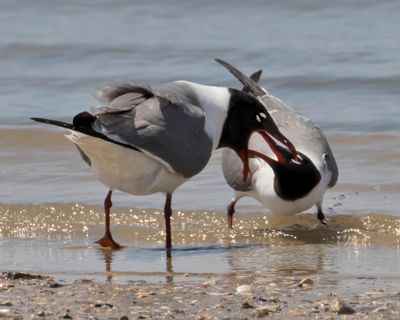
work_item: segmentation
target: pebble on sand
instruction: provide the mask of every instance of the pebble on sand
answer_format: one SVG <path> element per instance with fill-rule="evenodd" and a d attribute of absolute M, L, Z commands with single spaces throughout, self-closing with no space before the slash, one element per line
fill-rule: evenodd
<path fill-rule="evenodd" d="M 216 280 L 214 279 L 210 279 L 210 280 L 203 282 L 203 285 L 205 288 L 211 286 L 215 286 L 216 284 Z"/>
<path fill-rule="evenodd" d="M 241 285 L 236 288 L 236 292 L 240 294 L 250 294 L 251 292 L 252 287 L 249 285 Z"/>
<path fill-rule="evenodd" d="M 314 283 L 312 279 L 308 278 L 306 278 L 302 279 L 299 283 L 298 286 L 303 287 L 312 286 Z"/>
<path fill-rule="evenodd" d="M 354 314 L 355 312 L 356 311 L 349 306 L 343 301 L 342 301 L 337 298 L 335 298 L 330 304 L 330 311 L 334 312 L 338 314 Z"/>
<path fill-rule="evenodd" d="M 294 317 L 300 317 L 305 316 L 305 313 L 302 311 L 298 309 L 291 309 L 288 311 L 288 315 Z"/>
<path fill-rule="evenodd" d="M 246 301 L 242 304 L 241 309 L 254 309 L 254 306 L 248 303 L 250 302 Z"/>
<path fill-rule="evenodd" d="M 260 307 L 255 310 L 254 315 L 258 318 L 260 318 L 268 315 L 272 313 L 277 313 L 281 311 L 283 309 L 278 305 L 274 306 L 264 306 Z"/>

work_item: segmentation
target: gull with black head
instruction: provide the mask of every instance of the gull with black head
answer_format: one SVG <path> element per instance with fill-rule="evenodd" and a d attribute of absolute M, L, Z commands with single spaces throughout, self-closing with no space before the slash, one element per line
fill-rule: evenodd
<path fill-rule="evenodd" d="M 65 136 L 76 145 L 86 163 L 90 166 L 96 178 L 109 188 L 104 204 L 105 220 L 105 234 L 97 243 L 104 247 L 120 248 L 119 244 L 113 239 L 110 228 L 110 209 L 112 205 L 111 198 L 113 189 L 136 195 L 146 195 L 160 192 L 166 195 L 164 214 L 166 233 L 165 245 L 168 250 L 172 247 L 171 224 L 171 201 L 174 190 L 190 178 L 201 172 L 208 162 L 214 149 L 225 147 L 231 148 L 243 162 L 243 174 L 247 175 L 249 158 L 247 146 L 250 135 L 254 132 L 259 132 L 271 139 L 276 139 L 294 153 L 293 145 L 282 135 L 264 106 L 255 95 L 229 88 L 203 85 L 186 81 L 174 81 L 161 86 L 154 92 L 149 85 L 132 82 L 125 82 L 99 90 L 96 95 L 103 104 L 90 112 L 82 112 L 74 117 L 72 123 L 40 118 L 31 118 L 36 121 L 66 128 L 70 132 Z"/>
<path fill-rule="evenodd" d="M 320 129 L 310 120 L 300 115 L 286 105 L 280 100 L 274 97 L 257 84 L 261 75 L 261 69 L 249 78 L 232 65 L 222 60 L 217 61 L 227 68 L 244 86 L 243 90 L 252 94 L 263 103 L 280 130 L 293 144 L 298 153 L 294 156 L 292 151 L 274 139 L 262 132 L 252 134 L 249 141 L 248 149 L 250 173 L 247 179 L 243 179 L 241 172 L 244 166 L 237 155 L 229 149 L 223 150 L 222 165 L 224 176 L 228 184 L 235 190 L 234 196 L 227 209 L 228 228 L 233 229 L 233 215 L 235 211 L 235 205 L 240 198 L 247 196 L 255 198 L 274 213 L 284 215 L 293 215 L 301 212 L 315 205 L 317 206 L 317 217 L 323 224 L 325 218 L 322 208 L 323 197 L 327 189 L 334 186 L 338 179 L 338 168 L 334 157 L 326 138 Z M 268 150 L 266 150 L 264 140 L 268 142 Z"/>

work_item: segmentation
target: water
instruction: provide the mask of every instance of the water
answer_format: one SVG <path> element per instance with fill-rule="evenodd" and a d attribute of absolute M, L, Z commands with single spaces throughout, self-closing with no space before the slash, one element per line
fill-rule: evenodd
<path fill-rule="evenodd" d="M 149 276 L 148 269 L 156 277 L 172 267 L 174 271 L 201 275 L 269 267 L 274 270 L 302 270 L 305 264 L 317 273 L 366 274 L 390 276 L 398 274 L 399 220 L 400 110 L 398 106 L 400 81 L 400 26 L 398 22 L 400 5 L 397 1 L 343 1 L 328 3 L 304 1 L 228 1 L 224 2 L 204 1 L 197 3 L 185 1 L 59 1 L 56 6 L 50 1 L 5 1 L 0 2 L 0 237 L 0 269 L 37 270 L 67 275 L 93 272 L 102 278 L 108 268 L 127 281 L 138 276 Z M 326 133 L 339 164 L 340 176 L 338 185 L 326 194 L 324 208 L 331 220 L 326 230 L 317 224 L 310 209 L 307 214 L 281 221 L 270 215 L 255 200 L 245 199 L 239 202 L 237 219 L 241 228 L 233 236 L 224 229 L 224 211 L 232 192 L 225 184 L 219 165 L 221 153 L 217 152 L 203 172 L 178 189 L 173 198 L 173 209 L 181 212 L 174 224 L 176 250 L 172 265 L 168 265 L 162 248 L 163 228 L 160 210 L 163 206 L 163 194 L 140 197 L 116 193 L 114 199 L 117 214 L 113 218 L 115 236 L 127 245 L 127 249 L 112 254 L 112 260 L 91 244 L 102 232 L 101 204 L 107 189 L 95 180 L 75 149 L 63 136 L 63 131 L 33 123 L 28 118 L 39 115 L 68 121 L 75 114 L 98 104 L 92 94 L 100 86 L 120 79 L 142 79 L 155 86 L 168 81 L 182 79 L 208 84 L 239 87 L 235 80 L 214 61 L 216 57 L 223 58 L 249 73 L 262 68 L 264 72 L 262 84 L 273 94 L 318 124 Z M 383 255 L 388 262 L 388 268 L 381 269 L 379 261 Z M 320 252 L 304 261 L 304 252 Z M 87 267 L 81 270 L 82 261 Z"/>

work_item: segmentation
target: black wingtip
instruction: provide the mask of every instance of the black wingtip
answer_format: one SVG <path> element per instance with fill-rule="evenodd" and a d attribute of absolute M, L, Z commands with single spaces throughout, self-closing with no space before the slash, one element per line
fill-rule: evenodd
<path fill-rule="evenodd" d="M 254 81 L 256 83 L 258 83 L 260 80 L 263 70 L 261 69 L 253 73 L 250 77 L 250 79 Z"/>
<path fill-rule="evenodd" d="M 216 58 L 215 61 L 222 65 L 233 75 L 251 92 L 257 97 L 261 97 L 265 95 L 265 91 L 254 81 L 250 78 L 245 75 L 239 70 L 235 67 L 222 59 Z"/>
<path fill-rule="evenodd" d="M 262 70 L 258 70 L 257 72 L 253 73 L 250 77 L 250 79 L 254 81 L 256 83 L 258 83 L 260 79 L 262 72 Z M 245 85 L 242 89 L 243 92 L 250 93 L 250 89 L 246 86 Z"/>

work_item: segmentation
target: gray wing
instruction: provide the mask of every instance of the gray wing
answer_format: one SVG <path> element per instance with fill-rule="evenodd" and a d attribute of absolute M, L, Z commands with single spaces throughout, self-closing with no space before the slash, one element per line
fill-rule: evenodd
<path fill-rule="evenodd" d="M 295 146 L 297 150 L 307 155 L 310 154 L 314 154 L 325 158 L 329 170 L 331 171 L 332 175 L 329 185 L 331 187 L 335 185 L 338 179 L 338 167 L 328 142 L 325 136 L 320 129 L 310 120 L 300 115 L 286 105 L 278 99 L 270 95 L 266 95 L 262 97 L 262 99 L 272 117 L 281 131 Z"/>
<path fill-rule="evenodd" d="M 331 179 L 328 186 L 331 187 L 332 187 L 336 184 L 338 180 L 339 172 L 337 164 L 332 152 L 332 151 L 328 143 L 326 142 L 327 149 L 325 161 L 327 162 L 327 165 L 332 174 Z"/>
<path fill-rule="evenodd" d="M 110 139 L 134 147 L 165 164 L 170 169 L 186 177 L 190 177 L 200 172 L 208 162 L 212 149 L 212 142 L 204 130 L 205 120 L 205 114 L 200 107 L 186 103 L 172 102 L 167 98 L 154 94 L 149 86 L 130 82 L 126 82 L 113 87 L 107 87 L 98 91 L 97 96 L 108 105 L 93 109 L 93 113 L 97 118 L 93 125 L 93 129 L 105 135 Z"/>

